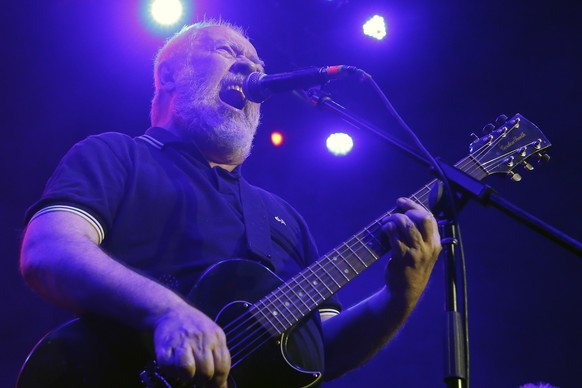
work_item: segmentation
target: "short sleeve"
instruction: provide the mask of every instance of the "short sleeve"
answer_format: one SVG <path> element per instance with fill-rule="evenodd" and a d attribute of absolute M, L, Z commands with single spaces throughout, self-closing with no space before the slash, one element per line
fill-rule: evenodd
<path fill-rule="evenodd" d="M 25 214 L 25 222 L 29 222 L 36 215 L 49 211 L 70 211 L 84 217 L 96 227 L 101 238 L 103 238 L 111 226 L 119 205 L 122 200 L 130 166 L 130 149 L 128 145 L 131 140 L 127 135 L 108 133 L 89 137 L 73 146 L 62 159 L 47 183 L 41 198 L 28 209 Z"/>

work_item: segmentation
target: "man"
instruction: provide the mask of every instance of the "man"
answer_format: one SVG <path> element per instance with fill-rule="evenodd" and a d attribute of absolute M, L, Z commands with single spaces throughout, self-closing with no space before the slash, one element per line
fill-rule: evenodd
<path fill-rule="evenodd" d="M 53 302 L 79 314 L 104 316 L 149 334 L 159 366 L 170 375 L 219 387 L 226 386 L 233 356 L 222 328 L 203 312 L 189 304 L 185 296 L 206 268 L 227 258 L 247 257 L 268 267 L 285 281 L 318 257 L 307 227 L 294 209 L 278 197 L 250 185 L 240 176 L 240 166 L 249 154 L 259 119 L 260 105 L 246 100 L 240 88 L 245 75 L 264 69 L 255 49 L 239 29 L 224 23 L 198 23 L 182 30 L 159 51 L 154 68 L 155 90 L 151 113 L 152 126 L 145 135 L 133 139 L 121 134 L 108 133 L 91 137 L 73 147 L 53 174 L 42 197 L 27 213 L 28 224 L 22 247 L 21 272 L 31 287 Z M 401 212 L 382 220 L 393 253 L 385 275 L 387 285 L 371 297 L 339 314 L 339 304 L 332 298 L 320 306 L 314 320 L 318 330 L 309 330 L 291 346 L 310 348 L 296 363 L 324 370 L 324 379 L 333 379 L 362 364 L 384 346 L 408 317 L 424 290 L 441 247 L 435 219 L 424 208 L 405 198 L 396 203 Z"/>

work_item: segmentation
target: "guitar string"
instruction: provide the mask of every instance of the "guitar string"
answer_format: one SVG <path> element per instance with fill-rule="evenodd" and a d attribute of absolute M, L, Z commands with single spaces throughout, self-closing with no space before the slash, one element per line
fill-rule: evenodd
<path fill-rule="evenodd" d="M 355 252 L 352 246 L 349 245 L 350 241 L 348 243 L 341 246 L 340 248 L 336 249 L 337 250 L 339 254 L 343 256 L 341 252 L 339 252 L 339 249 L 344 249 L 348 254 L 350 250 L 358 256 L 358 252 Z M 368 248 L 363 244 L 362 245 L 361 241 L 352 241 L 355 242 L 359 242 L 359 244 L 352 245 L 354 246 L 358 249 L 362 249 L 362 247 L 367 251 L 370 253 Z M 280 287 L 272 294 L 276 297 L 280 300 L 280 299 L 277 294 L 277 293 L 281 292 L 284 296 L 285 294 L 284 290 L 283 292 L 283 287 Z M 422 204 L 426 199 L 427 194 L 426 193 L 421 195 L 419 199 L 416 201 Z M 325 267 L 324 265 L 327 264 L 327 260 L 322 266 L 321 261 L 322 260 L 318 260 L 317 262 L 320 267 L 325 271 L 329 273 Z M 255 331 L 253 334 L 252 332 L 250 336 L 245 337 L 244 340 L 248 340 L 248 337 L 249 337 L 259 332 Z M 247 349 L 249 345 L 245 345 L 241 350 L 243 351 Z M 363 230 L 369 233 L 370 233 L 370 227 L 365 229 Z M 252 344 L 258 340 L 262 338 L 258 338 L 251 342 L 251 344 Z M 237 357 L 240 353 L 234 353 L 233 357 Z M 233 350 L 237 347 L 238 343 L 233 345 Z M 317 270 L 313 271 L 313 269 L 310 269 L 315 273 L 317 273 Z M 268 338 L 263 341 L 267 341 L 270 339 Z M 430 190 L 427 186 L 428 192 L 430 192 Z M 371 233 L 370 235 L 374 236 L 374 233 Z M 288 288 L 292 289 L 287 285 L 287 289 Z M 362 235 L 363 232 L 358 233 Z M 380 221 L 376 221 L 377 224 Z M 356 236 L 355 235 L 356 239 L 357 240 L 357 234 Z M 268 334 L 266 336 L 270 337 Z M 261 302 L 264 304 L 264 301 Z M 258 345 L 259 347 L 262 345 Z M 242 341 L 241 343 L 238 344 L 242 344 Z M 324 300 L 324 298 L 321 299 Z"/>
<path fill-rule="evenodd" d="M 252 339 L 250 343 L 245 346 L 232 356 L 233 362 L 233 366 L 240 362 L 255 350 L 261 347 L 265 343 L 269 341 L 271 337 L 266 333 L 261 334 L 256 332 L 252 334 L 258 334 L 259 337 Z M 351 252 L 358 255 L 358 251 L 363 252 L 369 252 L 369 249 L 360 243 L 355 245 L 349 245 L 349 242 L 336 249 L 339 254 L 343 256 L 342 252 L 339 250 L 343 249 L 345 254 Z M 351 242 L 357 242 L 356 239 L 352 239 Z M 242 352 L 249 351 L 246 355 Z M 249 350 L 249 346 L 253 346 L 253 348 Z M 242 357 L 239 361 L 238 357 Z M 372 232 L 371 235 L 375 235 Z M 358 233 L 362 234 L 363 232 Z M 371 228 L 367 228 L 368 230 Z"/>
<path fill-rule="evenodd" d="M 245 358 L 244 351 L 248 351 L 247 355 L 252 353 L 256 349 L 262 346 L 262 344 L 268 341 L 272 337 L 268 333 L 262 332 L 264 333 L 258 333 L 256 330 L 254 334 L 255 336 L 259 334 L 259 337 L 254 339 L 250 336 L 245 337 L 244 340 L 249 341 L 247 340 L 251 339 L 251 343 L 243 344 L 243 348 L 238 352 L 233 355 L 233 363 L 236 364 L 241 361 Z M 345 249 L 346 251 L 351 250 L 357 255 L 357 252 L 353 248 L 346 244 L 347 249 Z M 364 246 L 358 244 L 357 247 L 358 249 L 362 250 L 362 246 L 366 250 L 368 249 Z M 249 352 L 249 346 L 253 346 L 253 350 L 252 348 Z M 237 360 L 238 356 L 241 356 L 241 360 Z M 257 345 L 257 340 L 259 342 Z M 234 346 L 236 349 L 236 344 Z"/>
<path fill-rule="evenodd" d="M 416 202 L 420 202 L 422 205 L 422 202 L 424 201 L 420 200 Z M 430 188 L 426 188 L 429 190 L 430 190 Z M 414 196 L 414 195 L 413 194 L 413 196 Z M 360 231 L 360 233 L 361 233 L 361 232 Z M 316 272 L 316 274 L 317 274 L 317 273 Z"/>
<path fill-rule="evenodd" d="M 234 361 L 237 363 L 243 360 L 247 356 L 241 355 L 241 352 L 248 350 L 248 347 L 253 345 L 257 341 L 261 341 L 260 344 L 254 346 L 254 348 L 248 354 L 252 353 L 256 349 L 262 346 L 266 342 L 270 340 L 273 336 L 264 326 L 260 326 L 259 329 L 244 337 L 242 341 L 234 344 L 232 348 L 235 349 L 240 345 L 244 347 L 237 353 L 233 354 L 233 359 L 239 356 L 243 357 L 238 361 Z M 500 141 L 499 138 L 488 144 L 486 144 L 466 158 L 460 161 L 457 165 L 458 167 L 469 166 L 469 168 L 464 171 L 470 174 L 472 169 L 474 171 L 479 169 L 482 164 L 479 162 L 480 166 L 475 166 L 475 163 L 471 162 L 471 157 L 478 159 L 480 155 L 484 155 L 489 147 L 495 143 Z M 360 241 L 354 241 L 353 237 L 346 244 L 342 244 L 340 247 L 335 249 L 339 254 L 340 256 L 344 257 L 339 250 L 344 249 L 348 254 L 350 250 L 361 262 L 358 252 L 353 249 L 354 247 L 359 250 L 363 249 L 374 256 L 364 244 Z M 308 267 L 309 271 L 320 281 L 322 279 L 317 276 L 318 270 L 311 267 L 319 266 L 332 280 L 333 278 L 325 267 L 326 264 L 331 263 L 332 267 L 328 269 L 337 271 L 338 269 L 329 259 L 326 255 L 327 260 L 318 260 L 312 265 Z M 297 298 L 297 294 L 290 285 L 286 283 L 275 290 L 257 303 L 257 310 L 261 310 L 258 308 L 258 304 L 259 303 L 265 306 L 265 301 L 269 296 L 273 296 L 280 301 L 279 292 L 284 296 L 288 295 L 282 288 L 287 288 L 294 293 L 296 298 L 304 304 L 306 303 L 301 298 Z M 421 194 L 421 197 L 415 201 L 426 207 L 423 202 L 427 199 L 426 197 L 429 192 L 430 194 L 430 188 L 426 187 L 429 189 L 427 194 Z M 379 221 L 375 221 L 371 226 L 366 228 L 361 232 L 354 236 L 355 240 L 359 240 L 356 236 L 366 231 L 373 237 L 375 233 L 369 233 L 374 224 Z M 291 310 L 287 307 L 288 310 L 294 318 L 290 321 L 286 318 L 289 328 L 295 322 L 300 320 L 292 314 Z M 246 319 L 242 322 L 237 322 L 238 326 L 231 328 L 231 333 L 242 327 L 243 324 L 250 320 Z M 310 313 L 317 305 L 325 300 L 324 296 L 316 290 L 316 292 L 319 293 L 322 299 L 311 308 L 308 309 Z M 244 318 L 242 316 L 225 326 L 225 329 L 237 321 L 239 321 Z M 252 340 L 250 344 L 244 345 L 244 341 L 248 341 L 258 334 L 260 336 Z M 300 314 L 304 316 L 295 303 L 290 304 L 295 307 Z M 352 246 L 349 245 L 350 241 L 357 242 L 359 243 Z M 301 273 L 307 282 L 308 278 L 303 271 Z M 380 218 L 383 218 L 395 210 L 393 209 Z M 313 297 L 307 293 L 307 294 L 313 301 Z M 260 324 L 260 320 L 256 317 L 255 318 Z M 273 325 L 274 328 L 280 332 L 280 329 L 278 329 Z M 333 294 L 332 290 L 328 289 L 331 294 Z M 263 339 L 266 334 L 267 338 Z M 284 324 L 282 328 L 286 328 Z M 242 314 L 245 315 L 252 315 L 250 314 Z M 365 263 L 362 262 L 366 268 Z M 356 270 L 355 273 L 359 273 Z M 261 328 L 263 332 L 261 334 Z M 347 264 L 348 262 L 344 259 Z"/>
<path fill-rule="evenodd" d="M 481 163 L 483 167 L 484 166 L 494 163 L 496 167 L 502 164 L 512 162 L 506 158 L 507 156 L 513 153 L 515 153 L 521 148 L 526 149 L 530 146 L 535 146 L 537 142 L 535 141 L 529 143 L 524 146 L 517 149 L 518 150 L 514 149 L 504 154 L 500 155 L 485 162 Z M 510 134 L 513 130 L 518 128 L 520 126 L 514 125 L 510 128 L 508 128 L 505 134 L 501 135 L 496 138 L 492 139 L 490 144 L 485 144 L 482 148 L 484 154 L 487 149 L 497 145 L 499 143 Z M 536 151 L 541 151 L 541 143 L 538 150 Z M 508 167 L 512 167 L 509 164 Z"/>
<path fill-rule="evenodd" d="M 358 252 L 354 248 L 354 246 L 357 250 L 366 252 L 371 253 L 369 249 L 363 243 L 362 245 L 361 239 L 358 239 L 357 234 L 355 237 L 335 250 L 339 255 L 344 256 L 341 251 L 342 249 L 345 253 L 349 253 L 350 251 L 359 257 Z M 250 344 L 251 346 L 257 342 L 255 341 L 261 341 L 261 344 L 255 346 L 254 348 L 260 347 L 264 342 L 268 341 L 270 337 L 267 333 L 260 333 L 256 329 L 254 332 L 244 338 L 243 341 L 248 340 L 253 335 L 258 335 L 261 337 L 252 340 Z M 234 362 L 239 363 L 236 359 L 243 351 L 248 350 L 249 344 L 245 344 L 241 341 L 242 342 L 236 343 L 232 346 L 233 356 Z M 322 266 L 321 261 L 322 260 L 318 260 L 318 264 L 323 270 L 329 274 L 329 269 L 334 270 L 333 266 L 330 268 L 326 268 L 325 265 L 332 262 L 326 260 Z M 375 237 L 375 233 L 370 233 L 370 229 L 375 226 L 373 225 L 358 233 L 360 235 L 365 232 L 369 233 L 369 235 Z M 283 293 L 284 296 L 286 294 L 283 290 L 284 287 L 281 287 L 272 294 L 278 297 L 277 293 Z M 235 353 L 238 345 L 243 345 L 243 348 L 239 352 Z M 312 267 L 311 270 L 315 275 L 318 271 Z M 370 264 L 364 263 L 364 270 Z M 320 302 L 326 299 L 323 295 Z M 376 220 L 375 224 L 380 224 L 380 222 Z M 358 271 L 354 270 L 355 273 L 359 273 Z M 380 229 L 378 226 L 374 229 Z M 313 307 L 317 307 L 316 303 Z M 268 336 L 265 339 L 265 334 Z M 374 258 L 374 261 L 378 259 Z M 287 284 L 287 288 L 291 288 L 288 286 Z M 308 278 L 306 275 L 306 279 Z M 365 238 L 365 236 L 362 237 Z M 324 275 L 319 275 L 322 276 Z"/>
<path fill-rule="evenodd" d="M 255 337 L 257 334 L 260 336 L 250 340 L 252 341 L 244 345 L 242 349 L 236 353 L 234 353 L 232 358 L 233 360 L 233 365 L 237 364 L 241 361 L 249 354 L 260 347 L 271 338 L 267 333 L 259 333 L 255 331 Z M 253 346 L 253 350 L 252 348 L 249 352 L 249 346 Z M 244 355 L 244 351 L 247 351 L 247 355 Z M 249 339 L 249 336 L 244 339 L 247 340 Z M 239 361 L 238 358 L 240 355 L 241 359 Z M 324 299 L 322 296 L 322 302 Z"/>

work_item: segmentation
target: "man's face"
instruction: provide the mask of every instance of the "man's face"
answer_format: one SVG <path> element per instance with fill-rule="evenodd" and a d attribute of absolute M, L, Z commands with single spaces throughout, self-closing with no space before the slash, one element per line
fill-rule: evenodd
<path fill-rule="evenodd" d="M 214 26 L 205 28 L 198 32 L 193 53 L 188 63 L 176 78 L 176 95 L 174 111 L 181 129 L 185 136 L 194 141 L 209 160 L 216 163 L 239 164 L 249 155 L 253 138 L 259 123 L 260 113 L 260 105 L 246 100 L 242 92 L 242 83 L 246 75 L 254 71 L 263 71 L 262 63 L 259 59 L 255 49 L 250 42 L 235 31 L 225 26 Z"/>

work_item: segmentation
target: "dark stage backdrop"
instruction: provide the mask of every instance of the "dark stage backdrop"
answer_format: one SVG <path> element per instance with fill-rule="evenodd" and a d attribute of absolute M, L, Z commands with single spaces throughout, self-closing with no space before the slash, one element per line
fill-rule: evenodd
<path fill-rule="evenodd" d="M 559 0 L 551 1 L 356 1 L 291 0 L 277 1 L 205 1 L 198 1 L 191 19 L 220 16 L 245 26 L 272 74 L 305 66 L 344 64 L 357 66 L 372 74 L 408 123 L 433 153 L 452 164 L 467 154 L 470 137 L 499 114 L 521 113 L 539 126 L 553 144 L 550 163 L 522 173 L 524 181 L 516 183 L 498 176 L 487 180 L 503 197 L 578 240 L 582 240 L 580 195 L 582 191 L 579 147 L 582 142 L 581 75 L 582 22 L 577 2 Z M 138 136 L 148 127 L 149 102 L 152 94 L 151 62 L 165 35 L 149 33 L 139 16 L 143 1 L 23 1 L 3 5 L 0 15 L 1 62 L 0 147 L 0 225 L 2 318 L 0 322 L 0 386 L 13 387 L 19 367 L 30 349 L 43 334 L 72 315 L 48 304 L 27 288 L 17 272 L 22 213 L 40 194 L 48 176 L 69 147 L 85 136 L 105 131 L 119 131 Z M 517 387 L 528 382 L 546 381 L 562 388 L 582 386 L 579 378 L 582 361 L 582 259 L 494 209 L 470 202 L 460 215 L 466 251 L 471 344 L 472 387 Z M 327 112 L 317 110 L 292 95 L 280 95 L 264 103 L 264 118 L 254 151 L 243 171 L 249 180 L 286 198 L 305 215 L 323 254 L 392 206 L 396 197 L 413 193 L 431 178 L 428 170 L 372 134 L 352 128 Z M 434 387 L 443 386 L 444 285 L 442 263 L 438 264 L 425 296 L 404 329 L 387 348 L 365 366 L 325 386 L 330 388 L 383 386 L 404 387 Z M 335 99 L 395 136 L 411 143 L 366 85 L 347 80 L 330 88 Z M 385 259 L 340 292 L 346 307 L 369 294 L 381 285 Z M 334 158 L 323 152 L 323 139 L 330 129 L 350 130 L 356 141 L 355 152 L 344 158 Z M 391 26 L 388 39 L 375 43 L 360 34 L 360 23 L 372 12 L 384 12 Z M 268 144 L 269 133 L 276 128 L 288 136 L 284 147 L 276 149 Z"/>

